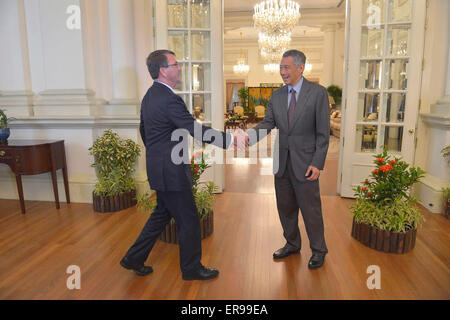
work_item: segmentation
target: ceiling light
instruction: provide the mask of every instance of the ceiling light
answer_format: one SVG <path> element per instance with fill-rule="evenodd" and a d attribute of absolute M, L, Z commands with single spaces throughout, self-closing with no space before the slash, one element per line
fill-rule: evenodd
<path fill-rule="evenodd" d="M 254 13 L 253 18 L 255 26 L 262 28 L 262 31 L 267 34 L 286 34 L 292 31 L 292 30 L 297 23 L 300 17 L 300 5 L 294 1 L 288 0 L 265 0 L 254 6 Z"/>

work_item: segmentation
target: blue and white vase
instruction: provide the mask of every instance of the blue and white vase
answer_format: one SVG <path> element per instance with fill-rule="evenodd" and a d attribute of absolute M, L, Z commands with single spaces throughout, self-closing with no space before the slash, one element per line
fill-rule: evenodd
<path fill-rule="evenodd" d="M 8 137 L 9 139 L 10 133 L 10 128 L 1 128 L 0 131 L 0 141 L 7 141 Z"/>

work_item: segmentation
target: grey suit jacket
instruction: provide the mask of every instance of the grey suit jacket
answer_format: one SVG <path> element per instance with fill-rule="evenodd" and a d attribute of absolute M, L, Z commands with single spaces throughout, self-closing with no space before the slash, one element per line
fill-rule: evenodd
<path fill-rule="evenodd" d="M 274 168 L 274 173 L 277 177 L 281 177 L 285 171 L 288 152 L 289 150 L 293 170 L 298 181 L 306 181 L 305 174 L 309 165 L 311 165 L 321 170 L 323 169 L 329 144 L 330 124 L 329 103 L 327 90 L 322 86 L 309 81 L 305 77 L 298 97 L 293 120 L 290 126 L 288 124 L 288 86 L 286 85 L 273 92 L 267 108 L 265 118 L 254 128 L 247 131 L 250 137 L 250 145 L 257 142 L 270 132 L 270 130 L 276 127 L 278 128 L 278 136 L 276 140 L 273 152 Z M 256 140 L 251 138 L 256 136 Z"/>

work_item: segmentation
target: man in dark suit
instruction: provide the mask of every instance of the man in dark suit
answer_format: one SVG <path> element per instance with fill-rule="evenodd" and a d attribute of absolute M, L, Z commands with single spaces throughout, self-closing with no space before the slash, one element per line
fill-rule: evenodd
<path fill-rule="evenodd" d="M 280 66 L 280 75 L 286 85 L 273 92 L 264 119 L 254 128 L 246 132 L 255 138 L 250 144 L 256 143 L 277 126 L 279 132 L 277 142 L 275 146 L 274 164 L 275 178 L 275 186 L 277 206 L 286 242 L 284 247 L 274 252 L 273 257 L 277 259 L 283 258 L 295 253 L 299 253 L 301 248 L 301 241 L 298 223 L 298 210 L 301 210 L 310 244 L 312 255 L 308 265 L 310 269 L 320 268 L 324 262 L 325 254 L 328 252 L 324 237 L 324 229 L 318 178 L 324 165 L 329 143 L 329 103 L 327 90 L 322 86 L 312 83 L 303 77 L 306 58 L 304 54 L 297 50 L 289 50 L 284 53 Z"/>
<path fill-rule="evenodd" d="M 192 191 L 192 178 L 187 150 L 177 151 L 180 143 L 179 139 L 172 140 L 174 131 L 182 128 L 195 138 L 203 142 L 210 143 L 222 148 L 228 147 L 233 141 L 232 135 L 203 126 L 192 117 L 183 101 L 173 90 L 179 80 L 181 68 L 178 64 L 173 52 L 166 50 L 158 50 L 151 53 L 147 59 L 147 67 L 154 81 L 153 85 L 149 88 L 142 101 L 141 112 L 140 133 L 146 149 L 146 161 L 147 173 L 150 186 L 157 193 L 157 205 L 136 241 L 128 251 L 120 263 L 124 268 L 134 270 L 136 274 L 143 276 L 153 272 L 152 267 L 144 265 L 157 239 L 171 218 L 174 218 L 178 230 L 180 257 L 180 266 L 184 280 L 204 280 L 217 277 L 219 270 L 204 267 L 201 263 L 201 239 L 199 218 Z M 211 138 L 204 138 L 206 130 Z M 179 159 L 185 159 L 181 164 Z"/>

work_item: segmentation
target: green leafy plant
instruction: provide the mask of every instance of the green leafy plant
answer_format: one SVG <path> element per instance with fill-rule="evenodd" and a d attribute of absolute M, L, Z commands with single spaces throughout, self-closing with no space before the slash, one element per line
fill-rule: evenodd
<path fill-rule="evenodd" d="M 94 194 L 98 196 L 112 196 L 128 192 L 135 190 L 134 166 L 141 151 L 141 147 L 131 139 L 121 139 L 118 134 L 110 130 L 106 130 L 101 137 L 97 138 L 91 148 L 89 148 L 90 154 L 94 156 L 94 162 L 91 166 L 96 168 L 97 174 L 98 182 L 95 186 Z"/>
<path fill-rule="evenodd" d="M 147 212 L 153 212 L 156 207 L 157 203 L 156 199 L 152 198 L 149 194 L 148 192 L 144 194 L 139 194 L 136 196 L 137 202 L 137 206 L 136 204 L 137 209 Z"/>
<path fill-rule="evenodd" d="M 238 90 L 238 92 L 241 104 L 244 110 L 244 112 L 249 112 L 249 107 L 248 100 L 249 98 L 248 87 L 244 86 Z"/>
<path fill-rule="evenodd" d="M 203 218 L 212 212 L 216 192 L 218 191 L 218 187 L 211 181 L 204 182 L 200 182 L 200 178 L 204 171 L 210 167 L 205 160 L 206 157 L 203 152 L 198 152 L 192 156 L 190 166 L 193 179 L 193 183 L 192 190 L 199 216 L 199 218 Z M 156 206 L 156 201 L 148 193 L 137 196 L 137 208 L 146 212 L 153 212 Z"/>
<path fill-rule="evenodd" d="M 8 123 L 13 120 L 15 120 L 15 118 L 11 117 L 7 117 L 7 116 L 5 112 L 7 111 L 5 110 L 0 109 L 0 129 L 4 129 L 8 128 Z"/>
<path fill-rule="evenodd" d="M 415 205 L 416 199 L 409 194 L 410 188 L 424 176 L 425 172 L 420 168 L 409 168 L 408 164 L 399 158 L 392 159 L 385 148 L 382 154 L 374 155 L 376 168 L 371 173 L 368 179 L 365 179 L 361 186 L 354 188 L 356 198 L 356 202 L 351 206 L 351 212 L 354 216 L 357 223 L 364 223 L 377 228 L 394 232 L 405 232 L 411 229 L 415 229 L 423 221 L 423 217 Z"/>
<path fill-rule="evenodd" d="M 335 85 L 331 85 L 327 87 L 327 90 L 330 96 L 332 96 L 337 106 L 341 104 L 342 94 L 342 90 L 339 86 Z"/>
<path fill-rule="evenodd" d="M 445 158 L 449 157 L 450 153 L 450 146 L 448 146 L 444 147 L 441 151 L 441 154 L 442 152 L 444 158 Z M 448 159 L 448 163 L 450 163 L 450 159 Z"/>
<path fill-rule="evenodd" d="M 450 187 L 447 187 L 442 189 L 443 193 L 443 197 L 444 203 L 446 202 L 450 202 Z"/>

